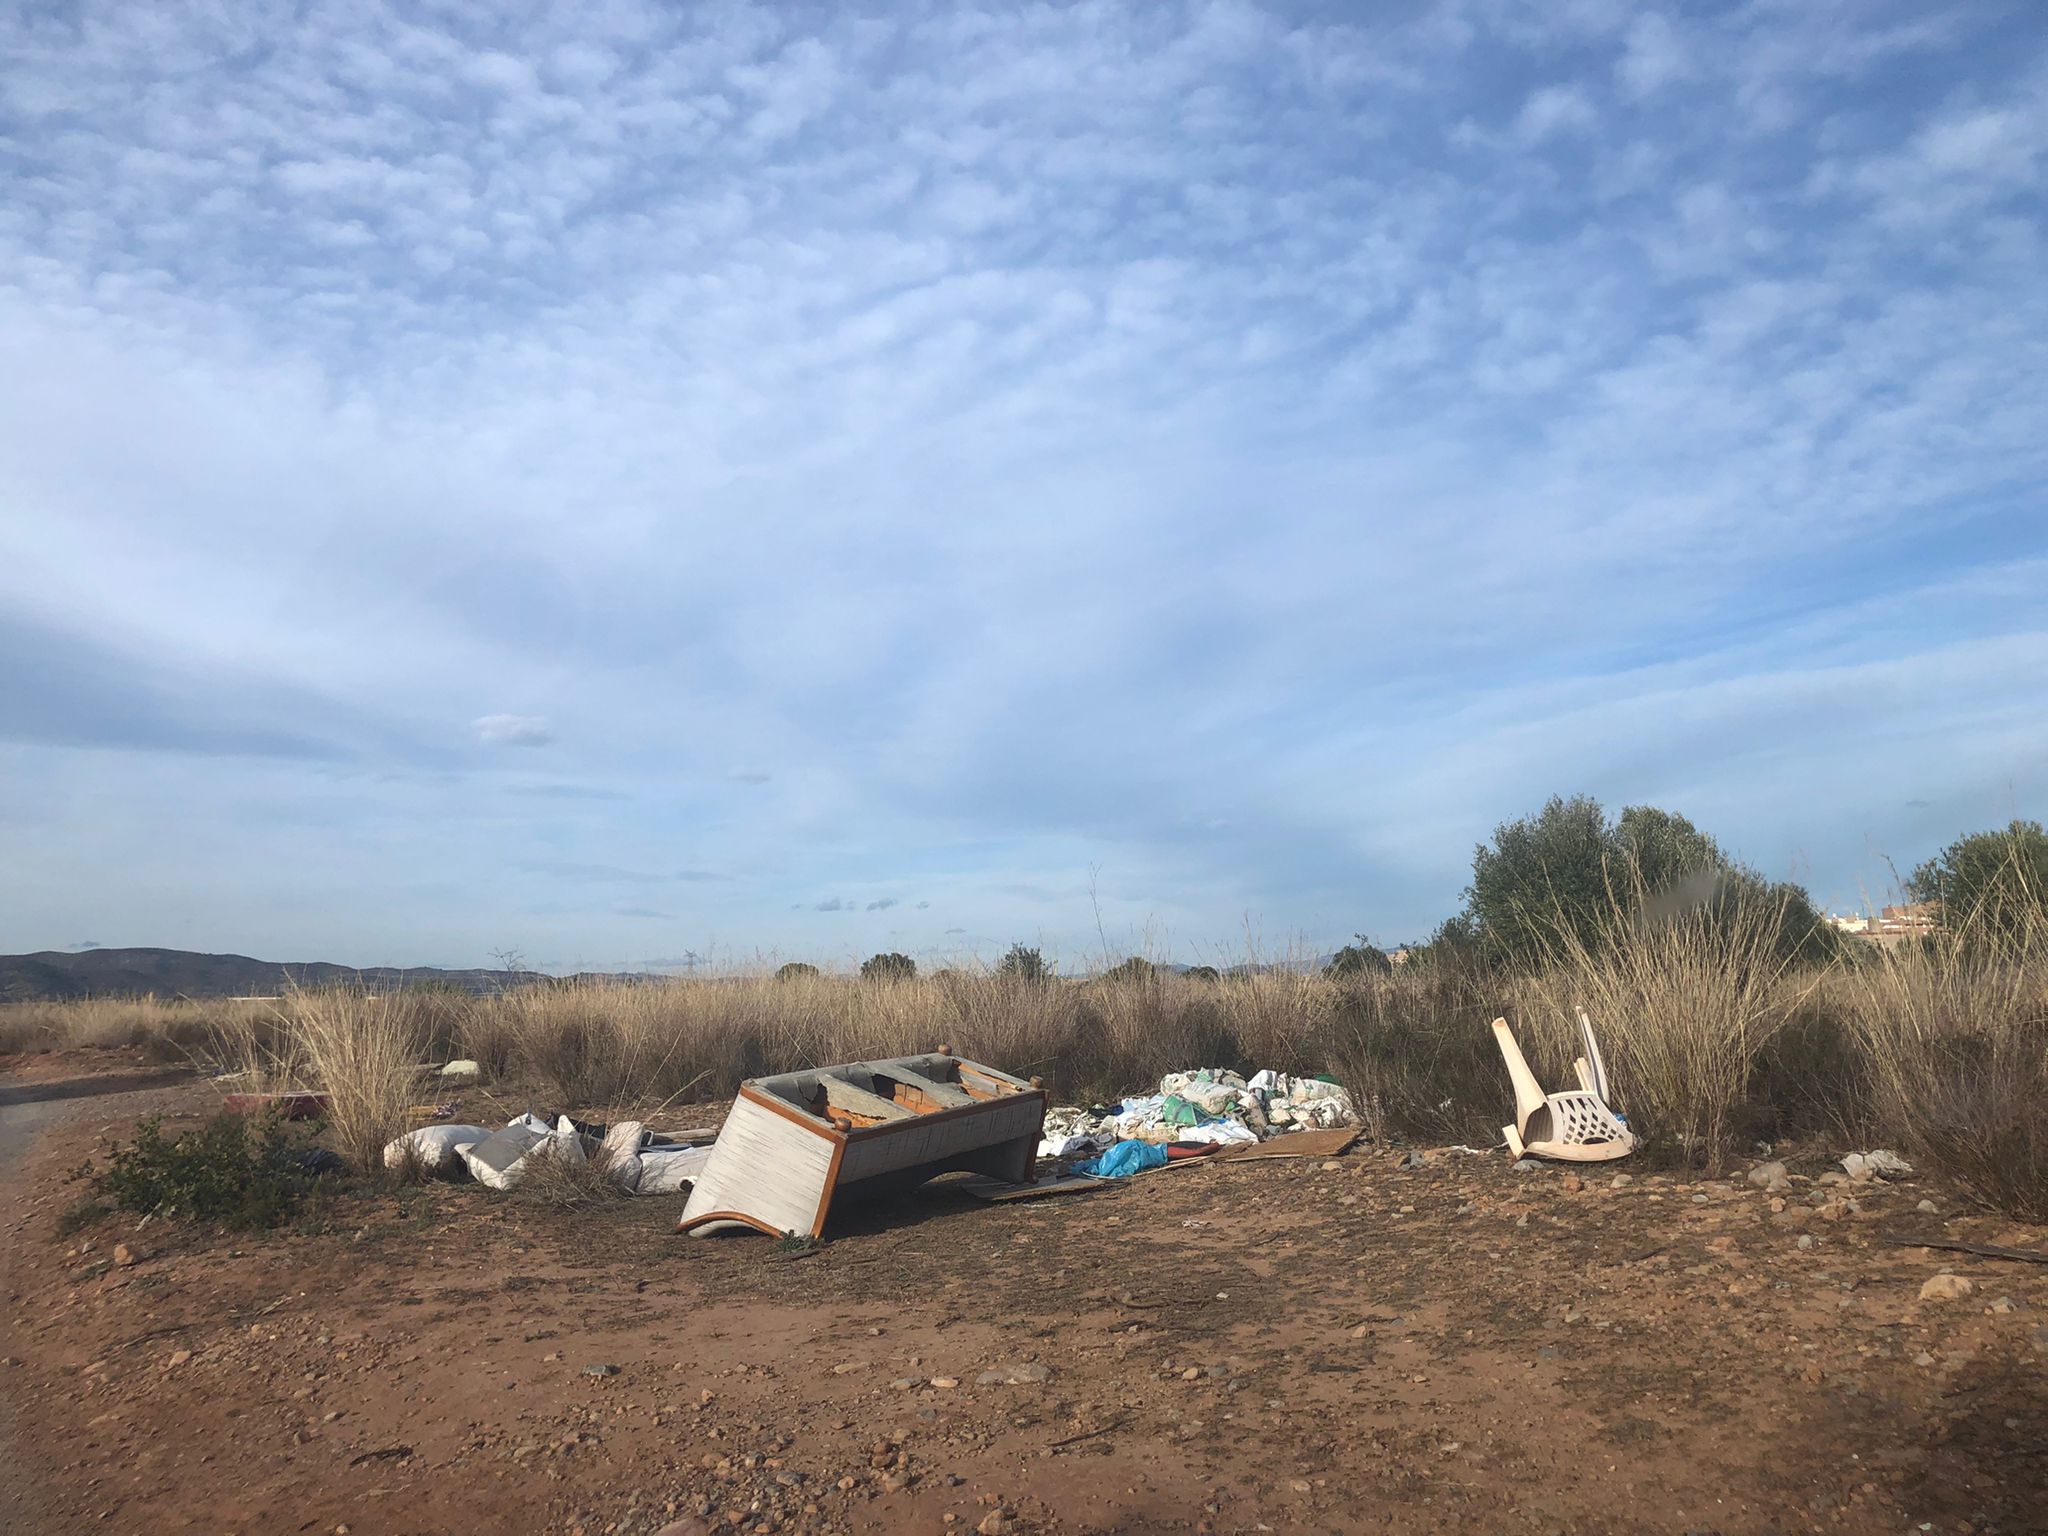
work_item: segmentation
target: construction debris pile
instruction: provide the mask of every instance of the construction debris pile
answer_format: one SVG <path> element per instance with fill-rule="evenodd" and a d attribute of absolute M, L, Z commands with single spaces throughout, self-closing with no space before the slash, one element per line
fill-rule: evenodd
<path fill-rule="evenodd" d="M 496 1130 L 481 1126 L 440 1124 L 423 1127 L 395 1138 L 383 1149 L 386 1167 L 397 1171 L 411 1162 L 426 1174 L 459 1178 L 466 1175 L 491 1189 L 508 1190 L 516 1186 L 536 1161 L 551 1158 L 599 1168 L 620 1189 L 641 1195 L 680 1193 L 701 1171 L 713 1150 L 709 1144 L 695 1145 L 648 1130 L 641 1121 L 626 1121 L 607 1125 L 529 1111 Z"/>
<path fill-rule="evenodd" d="M 1359 1123 L 1355 1105 L 1344 1087 L 1327 1077 L 1298 1077 L 1263 1069 L 1248 1080 L 1231 1071 L 1205 1068 L 1166 1074 L 1157 1093 L 1090 1108 L 1061 1107 L 1047 1110 L 1038 1153 L 1041 1158 L 1075 1159 L 1115 1153 L 1120 1143 L 1134 1142 L 1154 1146 L 1191 1143 L 1224 1145 L 1254 1143 L 1295 1130 L 1345 1128 Z M 1122 1153 L 1105 1159 L 1113 1169 L 1137 1160 L 1153 1166 L 1144 1154 Z"/>

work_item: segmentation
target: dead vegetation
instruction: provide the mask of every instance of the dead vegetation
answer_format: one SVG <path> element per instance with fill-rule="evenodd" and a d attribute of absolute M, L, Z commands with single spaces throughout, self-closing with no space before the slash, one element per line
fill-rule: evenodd
<path fill-rule="evenodd" d="M 2006 1210 L 2048 1212 L 2048 923 L 1989 942 L 1969 929 L 1892 949 L 1859 948 L 1825 966 L 1785 963 L 1768 909 L 1715 925 L 1700 915 L 1618 925 L 1597 947 L 1572 943 L 1558 964 L 1527 975 L 1428 964 L 1338 978 L 1275 968 L 1207 978 L 1130 967 L 1111 979 L 1065 982 L 970 970 L 883 981 L 801 973 L 531 986 L 490 998 L 427 990 L 374 998 L 347 990 L 304 992 L 270 1005 L 113 1000 L 0 1009 L 0 1033 L 33 1048 L 143 1043 L 241 1071 L 260 1089 L 316 1088 L 331 1094 L 337 1146 L 366 1169 L 423 1093 L 415 1066 L 461 1055 L 552 1094 L 557 1107 L 725 1098 L 747 1077 L 805 1066 L 914 1053 L 940 1045 L 1045 1080 L 1060 1100 L 1091 1103 L 1150 1087 L 1163 1073 L 1196 1064 L 1330 1073 L 1349 1085 L 1373 1135 L 1492 1142 L 1510 1100 L 1485 1024 L 1498 1013 L 1513 1019 L 1540 1077 L 1563 1079 L 1576 1007 L 1585 1006 L 1607 1042 L 1617 1101 L 1655 1154 L 1712 1167 L 1766 1139 L 1827 1135 L 1906 1147 Z"/>

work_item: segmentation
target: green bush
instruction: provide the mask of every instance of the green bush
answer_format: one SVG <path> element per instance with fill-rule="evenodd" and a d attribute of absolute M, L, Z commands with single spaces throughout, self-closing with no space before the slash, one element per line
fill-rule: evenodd
<path fill-rule="evenodd" d="M 1907 886 L 1917 900 L 1939 902 L 1946 927 L 1977 945 L 2010 945 L 2015 939 L 2040 933 L 2048 921 L 2048 833 L 2039 822 L 2015 820 L 2006 829 L 1963 836 L 1916 869 Z"/>
<path fill-rule="evenodd" d="M 793 961 L 781 965 L 774 974 L 777 980 L 786 982 L 819 977 L 819 968 L 809 963 Z"/>
<path fill-rule="evenodd" d="M 1025 981 L 1037 982 L 1050 979 L 1052 973 L 1038 948 L 1027 947 L 1020 943 L 1013 943 L 1009 951 L 999 960 L 996 969 L 998 975 Z"/>
<path fill-rule="evenodd" d="M 292 1139 L 283 1122 L 272 1116 L 255 1119 L 224 1111 L 176 1140 L 166 1139 L 157 1116 L 140 1121 L 133 1144 L 115 1147 L 106 1171 L 80 1170 L 92 1180 L 97 1195 L 118 1209 L 143 1213 L 156 1212 L 243 1229 L 272 1228 L 290 1219 L 313 1187 L 315 1176 L 307 1170 L 306 1147 Z"/>
<path fill-rule="evenodd" d="M 1324 970 L 1325 977 L 1335 978 L 1392 973 L 1392 963 L 1384 951 L 1371 944 L 1360 934 L 1355 943 L 1345 946 L 1336 952 Z"/>
<path fill-rule="evenodd" d="M 1110 983 L 1142 984 L 1156 980 L 1156 967 L 1149 961 L 1139 956 L 1133 956 L 1104 971 L 1099 980 Z"/>
<path fill-rule="evenodd" d="M 861 965 L 860 972 L 862 979 L 872 981 L 910 980 L 915 978 L 917 967 L 910 957 L 899 952 L 877 953 Z"/>

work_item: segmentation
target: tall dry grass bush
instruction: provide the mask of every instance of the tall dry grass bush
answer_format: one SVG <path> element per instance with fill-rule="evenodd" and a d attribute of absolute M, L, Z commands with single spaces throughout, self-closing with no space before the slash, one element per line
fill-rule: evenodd
<path fill-rule="evenodd" d="M 310 1085 L 328 1096 L 327 1126 L 335 1150 L 361 1173 L 381 1171 L 385 1144 L 409 1128 L 419 1069 L 433 1023 L 431 1010 L 419 997 L 402 991 L 378 995 L 357 988 L 340 987 L 288 992 L 278 1009 L 286 1049 Z"/>
<path fill-rule="evenodd" d="M 2048 1218 L 2048 911 L 2037 903 L 2024 917 L 1992 924 L 1983 912 L 1953 913 L 1947 932 L 1878 952 L 1833 980 L 1837 1005 L 1850 1021 L 1868 1068 L 1872 1118 L 1920 1160 L 1952 1176 L 1980 1197 L 2003 1210 L 2035 1219 Z"/>
<path fill-rule="evenodd" d="M 0 1052 L 139 1047 L 152 1059 L 162 1061 L 182 1060 L 206 1044 L 218 1020 L 249 1012 L 253 1005 L 227 1000 L 205 1002 L 145 997 L 99 997 L 60 1002 L 25 1002 L 0 1005 Z"/>
<path fill-rule="evenodd" d="M 1739 1116 L 1757 1064 L 1798 1003 L 1812 990 L 1818 973 L 1795 974 L 1783 955 L 1787 905 L 1775 899 L 1651 912 L 1647 902 L 1612 900 L 1595 928 L 1558 923 L 1560 960 L 1520 981 L 1519 1025 L 1527 1048 L 1545 1064 L 1539 1075 L 1564 1081 L 1564 1064 L 1577 1053 L 1576 1010 L 1584 1008 L 1595 1025 L 1617 1097 L 1649 1151 L 1718 1171 L 1734 1148 Z"/>

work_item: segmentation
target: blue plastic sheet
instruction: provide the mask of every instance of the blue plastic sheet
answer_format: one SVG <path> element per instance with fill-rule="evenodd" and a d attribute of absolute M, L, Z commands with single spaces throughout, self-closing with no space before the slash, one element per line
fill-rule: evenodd
<path fill-rule="evenodd" d="M 1116 1143 L 1095 1160 L 1079 1167 L 1076 1171 L 1098 1177 L 1112 1178 L 1129 1176 L 1136 1173 L 1163 1166 L 1170 1160 L 1164 1146 L 1141 1141 L 1125 1140 Z"/>

